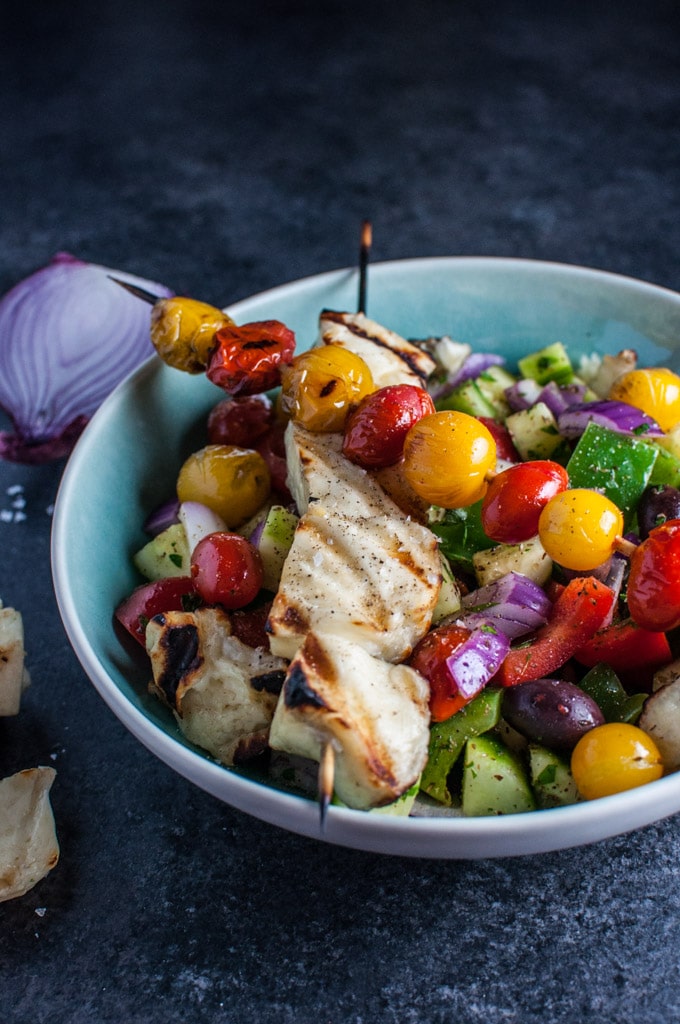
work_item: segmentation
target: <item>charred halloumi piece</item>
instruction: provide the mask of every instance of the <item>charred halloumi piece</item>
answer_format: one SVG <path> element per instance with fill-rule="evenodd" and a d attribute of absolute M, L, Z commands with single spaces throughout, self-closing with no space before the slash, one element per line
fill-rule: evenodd
<path fill-rule="evenodd" d="M 441 585 L 441 563 L 436 538 L 430 530 L 403 513 L 368 473 L 342 457 L 340 435 L 313 434 L 291 424 L 287 431 L 289 485 L 303 514 L 298 524 L 268 620 L 271 652 L 290 660 L 308 633 L 313 631 L 336 635 L 362 644 L 370 654 L 394 663 L 407 657 L 421 636 L 429 629 Z"/>
<path fill-rule="evenodd" d="M 393 663 L 405 659 L 429 628 L 441 585 L 441 563 L 435 538 L 428 529 L 402 515 L 377 515 L 370 518 L 357 518 L 310 507 L 298 525 L 268 620 L 271 651 L 281 657 L 292 658 L 308 632 L 317 631 L 351 640 L 363 646 L 369 654 Z"/>
<path fill-rule="evenodd" d="M 437 365 L 428 353 L 399 335 L 360 313 L 339 312 L 323 310 L 319 323 L 319 343 L 340 345 L 360 356 L 369 366 L 376 388 L 397 384 L 410 384 L 422 387 Z"/>
<path fill-rule="evenodd" d="M 271 748 L 319 761 L 323 744 L 331 742 L 335 750 L 335 792 L 350 808 L 367 809 L 393 802 L 416 782 L 426 762 L 429 742 L 429 687 L 423 677 L 408 666 L 391 664 L 371 656 L 363 647 L 344 638 L 314 633 L 308 634 L 290 665 L 270 730 Z"/>
<path fill-rule="evenodd" d="M 311 505 L 323 507 L 331 511 L 342 509 L 345 514 L 357 517 L 367 517 L 386 513 L 386 497 L 383 488 L 364 469 L 350 462 L 342 453 L 342 435 L 338 433 L 313 433 L 291 421 L 286 428 L 285 445 L 287 468 L 287 484 L 300 514 L 304 514 Z"/>
<path fill-rule="evenodd" d="M 171 709 L 182 732 L 189 741 L 205 749 L 220 762 L 229 765 L 243 761 L 266 750 L 269 728 L 287 666 L 285 662 L 261 648 L 251 648 L 233 636 L 228 615 L 216 608 L 201 608 L 194 612 L 168 612 L 151 619 L 146 629 L 146 642 L 152 665 L 153 681 L 150 688 Z"/>

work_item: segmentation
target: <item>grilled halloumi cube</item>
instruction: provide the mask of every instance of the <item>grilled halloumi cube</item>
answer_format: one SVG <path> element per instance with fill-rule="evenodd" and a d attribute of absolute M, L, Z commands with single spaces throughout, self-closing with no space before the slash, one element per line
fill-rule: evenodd
<path fill-rule="evenodd" d="M 420 638 L 429 628 L 441 585 L 441 562 L 435 538 L 428 529 L 402 515 L 392 513 L 359 518 L 312 507 L 299 522 L 268 620 L 271 651 L 281 657 L 292 658 L 308 632 L 319 631 L 358 642 L 372 655 L 393 663 L 405 659 Z"/>
<path fill-rule="evenodd" d="M 271 726 L 269 743 L 272 748 L 319 761 L 323 743 L 331 742 L 336 751 L 334 789 L 339 798 L 351 808 L 366 809 L 392 802 L 416 782 L 426 762 L 429 738 L 428 684 L 419 673 L 405 665 L 393 665 L 371 656 L 362 646 L 343 637 L 312 632 L 308 634 L 290 665 Z"/>
<path fill-rule="evenodd" d="M 411 384 L 422 387 L 436 367 L 436 363 L 428 353 L 387 328 L 359 313 L 338 312 L 323 310 L 319 323 L 319 343 L 340 345 L 360 356 L 368 365 L 377 388 L 398 384 Z"/>
<path fill-rule="evenodd" d="M 217 608 L 201 608 L 194 612 L 168 612 L 151 619 L 146 629 L 146 641 L 153 672 L 152 692 L 170 707 L 182 732 L 189 741 L 207 750 L 211 755 L 224 764 L 235 764 L 266 750 L 268 731 L 285 673 L 286 663 L 263 649 L 249 647 L 232 634 L 228 615 Z"/>

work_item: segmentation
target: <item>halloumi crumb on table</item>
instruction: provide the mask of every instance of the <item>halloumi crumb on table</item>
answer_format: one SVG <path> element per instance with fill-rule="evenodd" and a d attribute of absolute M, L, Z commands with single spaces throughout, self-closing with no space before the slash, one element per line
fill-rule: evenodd
<path fill-rule="evenodd" d="M 225 765 L 251 765 L 314 796 L 314 764 L 330 744 L 335 754 L 335 800 L 351 808 L 411 813 L 503 814 L 547 808 L 612 794 L 656 779 L 680 766 L 680 663 L 675 662 L 675 635 L 680 623 L 680 378 L 664 368 L 639 368 L 631 350 L 572 363 L 563 344 L 552 339 L 511 368 L 499 357 L 445 337 L 412 342 L 361 314 L 321 311 L 316 345 L 296 356 L 293 332 L 275 320 L 237 326 L 221 312 L 177 298 L 158 300 L 152 314 L 152 339 L 161 357 L 176 369 L 204 373 L 226 393 L 207 418 L 205 446 L 178 468 L 176 492 L 144 524 L 152 537 L 133 554 L 144 582 L 120 602 L 115 617 L 149 653 L 153 691 L 171 710 L 185 738 Z"/>

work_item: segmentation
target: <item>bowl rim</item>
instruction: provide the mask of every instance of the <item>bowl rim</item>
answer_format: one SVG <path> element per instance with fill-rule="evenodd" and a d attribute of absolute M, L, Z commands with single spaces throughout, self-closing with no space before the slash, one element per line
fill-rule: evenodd
<path fill-rule="evenodd" d="M 79 468 L 92 439 L 122 396 L 141 379 L 161 372 L 163 365 L 154 354 L 121 382 L 96 411 L 76 445 L 64 469 L 55 500 L 50 545 L 52 576 L 57 605 L 67 637 L 84 671 L 108 707 L 137 740 L 171 769 L 228 805 L 286 830 L 346 847 L 403 856 L 443 859 L 472 859 L 541 853 L 591 843 L 643 827 L 680 811 L 680 772 L 621 794 L 569 806 L 517 814 L 475 818 L 448 815 L 404 817 L 372 814 L 331 805 L 322 830 L 316 802 L 253 779 L 222 765 L 167 733 L 129 700 L 101 664 L 96 651 L 80 621 L 67 566 L 69 508 L 77 498 Z M 566 263 L 513 257 L 461 256 L 427 256 L 371 263 L 370 274 L 379 278 L 396 270 L 483 267 L 596 278 L 663 298 L 680 306 L 680 294 L 665 287 L 609 271 Z M 241 310 L 273 300 L 293 290 L 300 293 L 359 276 L 356 268 L 347 267 L 293 280 L 237 300 L 224 308 L 237 319 Z"/>

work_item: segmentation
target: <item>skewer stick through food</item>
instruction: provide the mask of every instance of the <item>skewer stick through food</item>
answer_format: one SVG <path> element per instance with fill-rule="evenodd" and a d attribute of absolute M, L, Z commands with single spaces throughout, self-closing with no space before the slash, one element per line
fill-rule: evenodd
<path fill-rule="evenodd" d="M 108 278 L 135 296 L 152 305 L 159 301 L 160 297 L 155 295 L 147 290 L 138 286 L 122 280 L 111 275 L 108 275 Z"/>
<path fill-rule="evenodd" d="M 362 313 L 366 313 L 367 275 L 367 271 L 370 252 L 372 241 L 372 226 L 370 221 L 366 220 L 362 225 L 359 261 L 359 281 L 358 312 Z"/>

